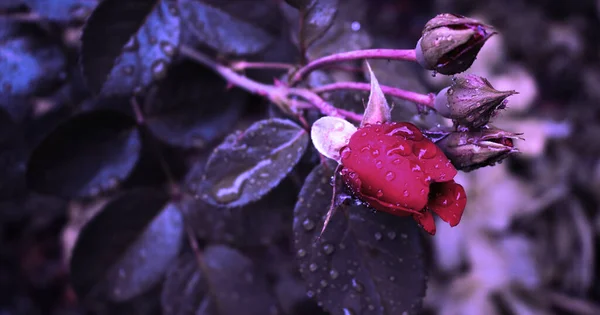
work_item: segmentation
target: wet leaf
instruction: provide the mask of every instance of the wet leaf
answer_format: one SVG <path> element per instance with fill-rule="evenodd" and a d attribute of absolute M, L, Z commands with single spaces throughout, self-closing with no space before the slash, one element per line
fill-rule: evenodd
<path fill-rule="evenodd" d="M 182 15 L 185 31 L 189 31 L 195 42 L 209 47 L 223 54 L 240 56 L 258 53 L 266 48 L 273 42 L 274 38 L 269 32 L 254 22 L 253 15 L 248 15 L 248 13 L 253 11 L 246 1 L 226 1 L 231 3 L 236 2 L 236 6 L 242 6 L 249 9 L 244 11 L 240 10 L 232 10 L 233 5 L 228 7 L 226 3 L 217 1 L 180 0 L 179 4 Z M 253 1 L 252 6 L 264 5 L 264 3 L 257 1 Z M 264 15 L 267 19 L 269 15 Z"/>
<path fill-rule="evenodd" d="M 256 122 L 243 132 L 239 131 L 229 135 L 212 153 L 207 163 L 205 175 L 200 183 L 190 183 L 194 191 L 196 186 L 199 197 L 212 205 L 228 207 L 238 207 L 258 200 L 279 184 L 299 161 L 308 146 L 309 138 L 308 133 L 292 121 L 283 119 L 274 118 Z"/>
<path fill-rule="evenodd" d="M 226 135 L 232 128 L 241 115 L 248 95 L 240 90 L 227 90 L 225 81 L 213 72 L 194 63 L 184 62 L 170 69 L 167 79 L 161 82 L 155 98 L 153 94 L 150 100 L 153 104 L 146 112 L 146 123 L 151 132 L 162 141 L 171 145 L 186 148 L 203 148 Z"/>
<path fill-rule="evenodd" d="M 135 126 L 135 121 L 129 116 L 113 111 L 95 111 L 87 113 L 80 114 L 61 124 L 56 128 L 35 148 L 28 162 L 27 179 L 29 186 L 38 192 L 57 195 L 69 198 L 77 198 L 95 196 L 105 190 L 112 190 L 123 180 L 127 178 L 139 159 L 141 146 L 139 133 Z"/>
<path fill-rule="evenodd" d="M 361 26 L 360 22 L 367 11 L 367 2 L 360 0 L 344 0 L 342 5 L 337 6 L 337 12 L 333 18 L 330 26 L 309 45 L 305 45 L 308 60 L 313 60 L 317 58 L 336 53 L 345 52 L 354 50 L 370 48 L 372 44 L 372 40 L 365 28 Z M 297 46 L 300 46 L 299 33 L 299 17 L 297 12 L 288 6 L 283 6 L 283 11 L 292 29 L 291 38 Z M 318 1 L 323 2 L 333 3 L 335 1 Z"/>
<path fill-rule="evenodd" d="M 301 37 L 302 47 L 309 47 L 314 41 L 318 39 L 330 28 L 334 21 L 337 13 L 337 9 L 339 4 L 339 0 L 286 0 L 287 3 L 299 10 L 299 20 L 303 21 L 300 24 L 302 28 L 300 31 Z"/>
<path fill-rule="evenodd" d="M 163 314 L 168 315 L 185 315 L 200 314 L 223 315 L 235 315 L 239 314 L 252 315 L 279 314 L 278 307 L 274 298 L 268 291 L 266 279 L 263 274 L 259 273 L 251 260 L 236 250 L 222 245 L 213 245 L 206 248 L 201 257 L 202 265 L 193 254 L 188 253 L 183 255 L 168 273 L 163 288 L 162 298 Z"/>
<path fill-rule="evenodd" d="M 66 64 L 65 56 L 58 44 L 54 42 L 49 34 L 33 23 L 23 22 L 0 18 L 0 97 L 20 95 L 29 95 L 47 92 L 61 82 L 63 78 Z"/>
<path fill-rule="evenodd" d="M 337 209 L 320 239 L 318 238 L 332 198 L 332 189 L 330 182 L 333 173 L 334 165 L 329 163 L 327 169 L 322 165 L 317 166 L 307 179 L 300 193 L 294 214 L 294 239 L 301 272 L 307 283 L 309 296 L 313 296 L 322 303 L 325 309 L 335 314 L 415 314 L 420 310 L 426 287 L 426 269 L 422 241 L 417 225 L 408 217 L 400 217 L 381 212 L 374 212 L 363 206 L 351 205 Z"/>
<path fill-rule="evenodd" d="M 70 271 L 73 286 L 78 297 L 82 299 L 91 296 L 105 298 L 115 302 L 126 301 L 147 291 L 160 281 L 167 269 L 178 254 L 183 238 L 183 220 L 179 209 L 172 203 L 168 203 L 168 196 L 162 192 L 147 188 L 141 188 L 120 194 L 111 201 L 83 227 L 75 245 L 70 263 Z"/>
<path fill-rule="evenodd" d="M 24 3 L 33 11 L 41 16 L 50 20 L 64 21 L 77 20 L 85 20 L 98 4 L 100 0 L 63 0 L 59 1 L 37 0 L 23 0 Z"/>
<path fill-rule="evenodd" d="M 167 72 L 169 65 L 179 46 L 180 28 L 179 12 L 175 0 L 103 0 L 94 11 L 88 20 L 82 34 L 81 62 L 82 70 L 88 86 L 93 92 L 107 95 L 112 94 L 123 94 L 140 93 L 151 84 L 164 78 Z"/>
<path fill-rule="evenodd" d="M 288 234 L 297 190 L 289 183 L 284 182 L 267 195 L 257 202 L 246 205 L 240 208 L 232 208 L 216 207 L 190 196 L 186 197 L 182 203 L 182 210 L 187 221 L 199 238 L 215 243 L 225 243 L 237 246 L 246 246 L 269 245 L 273 243 L 279 238 Z"/>

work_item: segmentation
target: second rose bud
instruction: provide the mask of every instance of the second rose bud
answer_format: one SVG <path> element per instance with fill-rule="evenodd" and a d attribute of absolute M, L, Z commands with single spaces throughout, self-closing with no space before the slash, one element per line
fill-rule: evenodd
<path fill-rule="evenodd" d="M 518 94 L 515 90 L 505 91 L 500 91 L 495 89 L 487 79 L 476 75 L 469 74 L 460 77 L 456 77 L 452 85 L 441 90 L 436 96 L 434 106 L 439 114 L 454 121 L 460 125 L 472 129 L 480 128 L 488 124 L 492 117 L 496 115 L 497 111 L 503 109 L 506 105 L 506 100 L 510 95 Z"/>

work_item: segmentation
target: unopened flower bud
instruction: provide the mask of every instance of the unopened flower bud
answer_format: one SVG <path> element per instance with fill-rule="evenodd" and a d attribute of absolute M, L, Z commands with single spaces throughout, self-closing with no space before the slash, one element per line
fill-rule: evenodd
<path fill-rule="evenodd" d="M 488 80 L 480 76 L 468 74 L 460 77 L 455 78 L 454 83 L 450 86 L 441 90 L 435 98 L 434 106 L 440 115 L 450 118 L 460 125 L 470 128 L 476 129 L 486 125 L 498 110 L 505 108 L 506 98 L 517 93 L 515 90 L 503 91 L 499 91 L 494 88 Z"/>
<path fill-rule="evenodd" d="M 416 56 L 417 60 L 421 66 L 428 70 L 433 70 L 445 75 L 452 75 L 466 71 L 473 63 L 478 53 L 488 39 L 497 33 L 492 27 L 484 24 L 477 20 L 458 15 L 445 13 L 438 15 L 429 21 L 425 26 L 423 30 L 422 35 L 416 46 Z"/>
<path fill-rule="evenodd" d="M 450 160 L 457 170 L 468 172 L 486 166 L 492 166 L 508 157 L 511 153 L 520 152 L 514 146 L 514 139 L 521 139 L 519 134 L 513 133 L 495 128 L 487 128 L 474 131 L 460 131 L 451 133 L 441 140 L 436 143 Z"/>

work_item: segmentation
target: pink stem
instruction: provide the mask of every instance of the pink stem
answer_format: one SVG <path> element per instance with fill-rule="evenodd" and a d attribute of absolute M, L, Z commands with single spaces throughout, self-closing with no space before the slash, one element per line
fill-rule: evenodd
<path fill-rule="evenodd" d="M 384 94 L 413 102 L 419 104 L 434 108 L 434 94 L 422 94 L 388 86 L 380 85 L 381 88 Z M 352 82 L 338 82 L 318 87 L 312 90 L 316 93 L 321 93 L 339 90 L 351 90 L 370 91 L 370 83 Z"/>
<path fill-rule="evenodd" d="M 319 96 L 315 93 L 309 90 L 297 88 L 289 88 L 289 94 L 298 96 L 305 99 L 316 107 L 322 114 L 330 116 L 336 116 L 349 119 L 356 121 L 362 121 L 362 115 L 352 112 L 337 108 L 324 100 Z"/>
<path fill-rule="evenodd" d="M 244 76 L 239 74 L 228 67 L 222 65 L 217 63 L 207 56 L 187 46 L 182 46 L 179 51 L 184 55 L 206 66 L 219 74 L 231 84 L 239 87 L 251 93 L 263 96 L 280 106 L 282 102 L 290 103 L 289 95 L 294 95 L 303 98 L 315 108 L 319 109 L 321 113 L 325 115 L 338 116 L 350 119 L 357 121 L 361 121 L 362 115 L 339 109 L 325 101 L 315 93 L 307 89 L 295 88 L 290 88 L 283 86 L 278 87 L 264 84 L 254 81 Z"/>
<path fill-rule="evenodd" d="M 180 51 L 182 54 L 206 66 L 219 74 L 230 83 L 241 88 L 242 88 L 251 93 L 267 97 L 272 100 L 278 98 L 281 94 L 280 89 L 275 87 L 257 82 L 237 73 L 228 67 L 217 63 L 205 55 L 193 49 L 186 46 L 181 46 Z"/>
<path fill-rule="evenodd" d="M 289 70 L 295 67 L 293 66 L 295 65 L 284 63 L 257 62 L 238 61 L 232 62 L 230 68 L 236 71 L 239 71 L 247 69 L 274 69 Z"/>
<path fill-rule="evenodd" d="M 327 56 L 314 60 L 298 70 L 293 76 L 290 81 L 290 85 L 292 86 L 301 80 L 312 71 L 329 64 L 342 62 L 346 61 L 368 59 L 384 59 L 393 60 L 416 61 L 416 55 L 414 49 L 401 50 L 397 49 L 369 49 L 367 50 L 359 50 L 335 54 Z"/>

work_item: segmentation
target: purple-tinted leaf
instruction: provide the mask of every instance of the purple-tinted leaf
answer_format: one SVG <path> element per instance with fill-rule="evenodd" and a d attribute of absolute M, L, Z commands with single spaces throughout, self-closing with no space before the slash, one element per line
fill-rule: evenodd
<path fill-rule="evenodd" d="M 263 274 L 259 272 L 251 260 L 236 250 L 222 245 L 215 245 L 205 248 L 200 259 L 190 253 L 182 255 L 178 261 L 168 273 L 163 288 L 162 299 L 163 315 L 189 315 L 200 314 L 223 315 L 234 315 L 238 314 L 253 315 L 279 314 L 278 306 L 273 296 L 269 293 L 266 279 Z"/>
<path fill-rule="evenodd" d="M 229 135 L 213 152 L 207 163 L 205 175 L 200 183 L 189 183 L 189 188 L 193 190 L 198 186 L 197 193 L 200 198 L 212 205 L 227 207 L 238 207 L 258 200 L 279 184 L 299 161 L 308 146 L 309 138 L 308 133 L 298 125 L 289 120 L 275 118 L 256 122 L 243 132 L 239 131 Z"/>
<path fill-rule="evenodd" d="M 273 42 L 274 38 L 269 32 L 255 22 L 256 17 L 249 13 L 255 12 L 252 7 L 263 6 L 267 2 L 255 1 L 251 3 L 247 1 L 226 1 L 180 0 L 179 4 L 184 25 L 184 32 L 189 32 L 194 40 L 192 44 L 206 45 L 222 54 L 242 56 L 257 53 L 265 49 Z M 244 11 L 232 9 L 234 3 L 239 7 L 248 8 Z"/>
<path fill-rule="evenodd" d="M 330 28 L 334 21 L 338 10 L 339 0 L 285 0 L 288 4 L 299 10 L 298 23 L 299 21 L 301 26 L 300 35 L 301 47 L 308 47 L 316 40 L 322 36 Z"/>
<path fill-rule="evenodd" d="M 96 196 L 102 191 L 114 189 L 118 184 L 128 176 L 138 161 L 141 147 L 139 132 L 135 127 L 135 121 L 129 116 L 113 111 L 95 111 L 87 113 L 80 114 L 61 124 L 44 139 L 33 152 L 28 163 L 27 178 L 29 186 L 38 192 L 57 195 L 69 198 Z"/>
<path fill-rule="evenodd" d="M 66 63 L 64 53 L 57 44 L 50 39 L 49 35 L 38 26 L 32 23 L 22 22 L 0 18 L 0 97 L 37 94 L 45 92 L 57 85 L 63 79 Z"/>
<path fill-rule="evenodd" d="M 64 21 L 77 20 L 83 20 L 89 16 L 89 15 L 98 4 L 100 0 L 63 0 L 59 1 L 39 0 L 23 0 L 24 3 L 33 11 L 41 16 L 50 20 Z"/>
<path fill-rule="evenodd" d="M 236 246 L 246 246 L 269 245 L 279 238 L 288 234 L 297 191 L 292 185 L 284 182 L 267 195 L 257 202 L 246 205 L 240 208 L 216 207 L 187 195 L 182 204 L 182 210 L 187 221 L 199 238 L 215 243 L 227 243 Z"/>
<path fill-rule="evenodd" d="M 147 188 L 143 188 L 122 193 L 109 202 L 105 207 L 84 226 L 75 245 L 70 264 L 70 273 L 73 286 L 79 298 L 83 299 L 90 296 L 108 299 L 115 302 L 126 301 L 149 290 L 160 281 L 166 271 L 178 254 L 183 238 L 183 220 L 179 209 L 172 203 L 168 203 L 168 196 L 162 192 Z"/>
<path fill-rule="evenodd" d="M 167 72 L 171 61 L 177 52 L 179 44 L 180 28 L 179 11 L 174 0 L 103 0 L 96 8 L 88 20 L 82 34 L 81 63 L 83 73 L 89 88 L 95 93 L 110 94 L 122 94 L 141 93 L 153 82 L 163 79 Z"/>
<path fill-rule="evenodd" d="M 242 113 L 247 98 L 247 94 L 238 89 L 227 91 L 225 81 L 219 76 L 195 63 L 184 62 L 171 68 L 167 77 L 160 85 L 155 97 L 151 95 L 152 108 L 146 109 L 146 123 L 151 132 L 162 141 L 171 145 L 186 148 L 203 148 L 226 135 L 232 128 Z"/>
<path fill-rule="evenodd" d="M 374 212 L 361 205 L 338 206 L 322 236 L 318 239 L 322 229 L 324 218 L 330 207 L 332 196 L 332 188 L 330 183 L 335 165 L 329 163 L 327 168 L 322 165 L 317 166 L 308 177 L 300 194 L 294 215 L 294 240 L 301 273 L 307 282 L 309 296 L 314 296 L 329 311 L 334 314 L 379 314 L 384 315 L 415 314 L 419 311 L 426 288 L 426 269 L 422 242 L 418 227 L 410 217 L 400 217 L 381 212 Z"/>
<path fill-rule="evenodd" d="M 355 50 L 372 48 L 372 39 L 366 28 L 359 22 L 366 11 L 367 2 L 360 0 L 345 0 L 344 5 L 340 5 L 333 23 L 323 35 L 317 39 L 307 50 L 307 56 L 308 60 L 313 60 L 327 55 Z M 346 65 L 355 66 L 359 66 L 361 62 L 351 62 Z M 348 76 L 348 71 L 338 70 L 338 73 L 344 73 Z"/>

